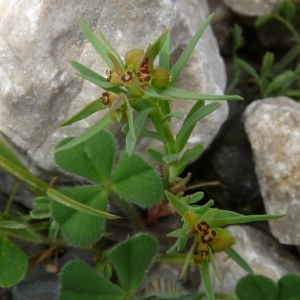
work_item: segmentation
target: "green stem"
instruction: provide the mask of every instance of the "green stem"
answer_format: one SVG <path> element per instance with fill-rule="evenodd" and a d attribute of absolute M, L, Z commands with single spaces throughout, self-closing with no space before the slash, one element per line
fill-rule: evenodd
<path fill-rule="evenodd" d="M 16 183 L 14 187 L 12 192 L 11 193 L 6 206 L 3 214 L 6 215 L 10 212 L 11 206 L 15 197 L 16 194 L 19 188 L 19 183 Z"/>

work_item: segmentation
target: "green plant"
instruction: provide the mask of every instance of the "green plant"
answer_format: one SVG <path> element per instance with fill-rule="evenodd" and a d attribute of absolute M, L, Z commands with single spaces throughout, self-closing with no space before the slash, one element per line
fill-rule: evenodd
<path fill-rule="evenodd" d="M 229 93 L 237 86 L 241 79 L 242 70 L 246 71 L 253 78 L 243 82 L 258 85 L 260 97 L 264 98 L 272 96 L 280 96 L 284 95 L 298 99 L 300 98 L 299 78 L 300 74 L 300 66 L 296 63 L 300 53 L 300 36 L 293 24 L 297 12 L 294 3 L 289 0 L 285 0 L 279 4 L 276 10 L 272 13 L 261 16 L 255 20 L 255 27 L 259 28 L 274 20 L 280 24 L 290 36 L 294 44 L 290 51 L 279 61 L 275 62 L 274 54 L 270 52 L 266 52 L 262 59 L 260 70 L 257 70 L 246 61 L 237 57 L 237 52 L 244 44 L 244 40 L 241 28 L 237 25 L 232 29 L 233 39 L 233 79 L 230 85 L 227 89 L 227 93 Z"/>
<path fill-rule="evenodd" d="M 108 201 L 115 201 L 121 204 L 137 231 L 141 231 L 140 222 L 135 214 L 132 203 L 147 208 L 156 206 L 148 211 L 154 219 L 159 217 L 159 211 L 177 212 L 182 218 L 183 223 L 181 228 L 172 232 L 168 235 L 177 239 L 173 247 L 164 255 L 159 255 L 158 261 L 172 257 L 172 252 L 185 250 L 189 238 L 193 239 L 192 246 L 184 256 L 182 276 L 191 263 L 199 267 L 206 295 L 209 300 L 215 299 L 208 268 L 210 262 L 216 275 L 221 281 L 214 258 L 214 253 L 224 251 L 243 268 L 248 272 L 253 273 L 251 269 L 231 246 L 235 243 L 234 237 L 222 227 L 226 225 L 279 218 L 283 215 L 270 215 L 246 216 L 229 211 L 215 209 L 213 199 L 202 205 L 197 204 L 203 197 L 203 193 L 185 194 L 191 174 L 181 178 L 182 173 L 187 165 L 201 154 L 203 146 L 197 145 L 190 149 L 185 149 L 188 139 L 199 121 L 218 108 L 219 102 L 205 103 L 205 100 L 241 100 L 240 96 L 203 95 L 178 89 L 172 87 L 210 20 L 211 15 L 202 25 L 175 64 L 170 69 L 170 31 L 166 31 L 145 51 L 134 48 L 126 53 L 124 62 L 100 31 L 97 36 L 81 21 L 80 26 L 87 38 L 110 68 L 106 78 L 75 61 L 71 62 L 81 77 L 97 85 L 105 90 L 101 97 L 93 101 L 60 126 L 65 126 L 83 119 L 100 110 L 107 110 L 107 114 L 80 136 L 63 140 L 55 149 L 55 159 L 58 166 L 67 172 L 81 176 L 88 184 L 78 187 L 70 187 L 56 191 L 41 180 L 30 174 L 2 142 L 1 145 L 0 165 L 30 186 L 40 196 L 33 201 L 36 208 L 27 216 L 17 219 L 5 213 L 0 215 L 1 227 L 10 226 L 10 230 L 0 228 L 0 233 L 7 245 L 8 238 L 17 236 L 17 230 L 23 230 L 22 237 L 41 228 L 28 224 L 28 221 L 49 219 L 48 223 L 50 236 L 49 240 L 33 233 L 35 238 L 48 242 L 85 248 L 93 246 L 100 237 L 105 234 L 105 219 L 115 219 L 119 217 L 106 212 Z M 95 248 L 98 273 L 80 262 L 71 262 L 63 269 L 61 277 L 62 288 L 59 299 L 138 299 L 144 297 L 139 292 L 141 282 L 147 268 L 157 254 L 157 242 L 150 236 L 139 234 L 107 251 Z M 155 168 L 134 152 L 135 145 L 140 137 L 154 139 L 162 143 L 163 150 L 148 149 L 147 152 L 154 162 L 163 166 L 163 181 Z M 105 128 L 114 122 L 125 123 L 122 130 L 126 137 L 126 149 L 117 156 L 115 139 Z M 185 117 L 180 111 L 172 111 L 170 104 L 176 98 L 191 100 L 196 102 Z M 171 127 L 171 118 L 184 119 L 178 133 L 174 134 Z M 9 283 L 0 280 L 0 286 L 10 286 L 20 280 L 24 273 L 25 266 L 16 278 L 12 278 Z M 118 280 L 116 285 L 109 280 L 114 269 Z M 5 261 L 0 267 L 8 268 L 13 266 Z M 169 297 L 180 297 L 175 290 Z M 154 61 L 158 57 L 158 67 L 154 67 Z M 152 125 L 151 129 L 145 125 L 146 121 Z"/>

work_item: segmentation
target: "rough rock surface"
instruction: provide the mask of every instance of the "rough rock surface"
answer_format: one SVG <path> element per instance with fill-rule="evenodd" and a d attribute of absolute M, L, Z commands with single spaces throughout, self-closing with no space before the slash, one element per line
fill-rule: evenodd
<path fill-rule="evenodd" d="M 256 0 L 252 1 L 244 0 L 223 0 L 224 3 L 228 6 L 234 11 L 239 14 L 249 16 L 258 16 L 266 14 L 272 12 L 276 7 L 282 0 Z"/>
<path fill-rule="evenodd" d="M 256 275 L 263 275 L 277 282 L 280 277 L 289 273 L 300 274 L 300 263 L 274 239 L 261 231 L 252 227 L 235 225 L 227 227 L 226 230 L 230 231 L 236 238 L 236 245 L 232 246 L 250 266 Z M 239 279 L 249 274 L 245 271 L 223 252 L 215 255 L 217 265 L 224 285 L 217 280 L 215 276 L 211 276 L 213 281 L 214 291 L 222 293 L 234 293 L 236 284 Z"/>
<path fill-rule="evenodd" d="M 44 176 L 47 172 L 49 180 L 53 174 L 57 172 L 53 157 L 53 148 L 63 138 L 80 134 L 101 116 L 101 113 L 66 128 L 57 129 L 58 124 L 75 113 L 102 93 L 101 89 L 77 77 L 68 60 L 76 60 L 98 72 L 104 74 L 107 68 L 80 31 L 76 21 L 80 19 L 93 29 L 100 28 L 122 56 L 132 47 L 147 47 L 148 43 L 153 41 L 167 28 L 171 28 L 173 60 L 179 56 L 195 31 L 208 15 L 207 2 L 194 0 L 186 1 L 181 0 L 147 1 L 91 1 L 52 1 L 43 2 L 36 0 L 30 1 L 18 0 L 10 1 L 0 0 L 0 132 L 7 142 L 17 150 L 22 159 L 32 172 Z M 217 45 L 210 27 L 204 34 L 191 59 L 176 85 L 191 91 L 222 95 L 226 80 L 223 62 L 219 55 Z M 200 124 L 190 140 L 191 144 L 202 142 L 208 145 L 227 116 L 227 105 L 225 102 L 220 108 Z M 189 105 L 180 101 L 175 104 L 176 108 L 187 112 Z M 142 142 L 139 147 L 140 152 L 148 146 Z M 175 131 L 179 129 L 179 122 L 173 126 Z M 111 131 L 120 130 L 117 125 Z"/>
<path fill-rule="evenodd" d="M 245 128 L 250 141 L 253 152 L 256 171 L 258 178 L 261 191 L 267 213 L 274 214 L 287 214 L 287 216 L 279 220 L 274 221 L 270 221 L 270 225 L 272 233 L 281 243 L 299 245 L 300 243 L 300 221 L 299 217 L 300 209 L 300 147 L 299 141 L 300 137 L 300 104 L 286 97 L 279 97 L 256 101 L 247 107 L 245 114 Z"/>

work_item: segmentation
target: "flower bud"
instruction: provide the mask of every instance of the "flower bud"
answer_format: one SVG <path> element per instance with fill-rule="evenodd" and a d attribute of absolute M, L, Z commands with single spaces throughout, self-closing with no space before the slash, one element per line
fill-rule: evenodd
<path fill-rule="evenodd" d="M 125 55 L 125 63 L 128 69 L 134 71 L 132 72 L 137 72 L 139 65 L 144 55 L 144 50 L 136 48 L 129 50 Z"/>
<path fill-rule="evenodd" d="M 213 237 L 213 241 L 209 244 L 211 248 L 214 252 L 221 252 L 227 249 L 233 245 L 235 244 L 235 239 L 233 235 L 229 232 L 221 228 L 215 228 L 211 230 L 211 234 Z"/>
<path fill-rule="evenodd" d="M 162 68 L 158 68 L 154 69 L 154 70 L 152 74 L 152 78 L 153 77 L 151 82 L 153 86 L 159 88 L 163 88 L 167 87 L 170 81 L 171 77 L 170 78 L 170 73 L 166 70 Z"/>

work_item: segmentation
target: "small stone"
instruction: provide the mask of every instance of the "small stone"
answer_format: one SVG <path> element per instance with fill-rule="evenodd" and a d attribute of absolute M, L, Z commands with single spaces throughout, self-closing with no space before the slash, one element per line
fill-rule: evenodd
<path fill-rule="evenodd" d="M 300 262 L 294 257 L 279 244 L 278 241 L 259 230 L 249 226 L 234 225 L 225 228 L 236 238 L 236 243 L 233 247 L 250 266 L 256 275 L 263 275 L 271 279 L 276 282 L 284 275 L 292 273 L 295 274 L 300 274 Z M 237 264 L 224 252 L 215 254 L 216 263 L 222 280 L 225 284 L 221 284 L 215 276 L 211 276 L 215 293 L 234 293 L 237 281 L 248 274 L 248 273 Z M 213 274 L 213 270 L 211 268 L 211 274 Z"/>
<path fill-rule="evenodd" d="M 300 104 L 286 97 L 277 97 L 256 101 L 247 107 L 245 114 L 245 129 L 252 147 L 256 171 L 258 178 L 261 192 L 267 213 L 272 214 L 287 214 L 287 216 L 281 219 L 269 222 L 272 233 L 281 243 L 285 244 L 300 245 L 300 221 L 299 217 L 300 211 L 300 146 L 299 142 L 300 136 Z"/>

